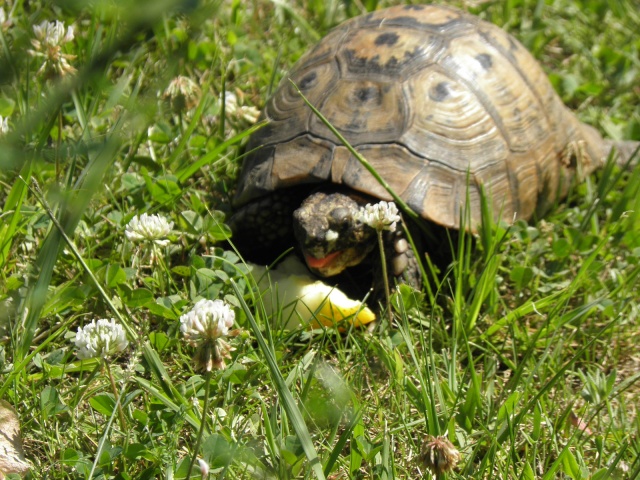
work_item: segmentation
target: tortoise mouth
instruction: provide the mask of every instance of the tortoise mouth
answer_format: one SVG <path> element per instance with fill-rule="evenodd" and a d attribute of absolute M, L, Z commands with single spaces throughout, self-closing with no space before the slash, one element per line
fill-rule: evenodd
<path fill-rule="evenodd" d="M 325 269 L 331 265 L 333 261 L 337 259 L 342 253 L 342 251 L 333 252 L 322 258 L 316 258 L 308 254 L 305 255 L 305 260 L 309 268 L 316 270 L 321 271 Z"/>

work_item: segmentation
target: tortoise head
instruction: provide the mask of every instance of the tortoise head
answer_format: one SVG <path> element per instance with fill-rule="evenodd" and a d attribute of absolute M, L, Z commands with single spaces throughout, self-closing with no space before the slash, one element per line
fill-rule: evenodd
<path fill-rule="evenodd" d="M 349 196 L 341 193 L 330 193 L 318 192 L 307 197 L 293 215 L 294 232 L 307 264 L 314 273 L 326 277 L 339 274 L 347 268 L 359 264 L 372 250 L 376 244 L 376 235 L 374 230 L 359 220 L 360 205 Z"/>

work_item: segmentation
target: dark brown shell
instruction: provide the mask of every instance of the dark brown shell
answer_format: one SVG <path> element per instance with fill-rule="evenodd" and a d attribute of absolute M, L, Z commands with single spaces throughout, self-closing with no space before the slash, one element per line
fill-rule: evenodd
<path fill-rule="evenodd" d="M 445 6 L 416 5 L 395 7 L 354 18 L 333 30 L 295 65 L 264 109 L 269 123 L 250 138 L 248 150 L 261 147 L 246 158 L 235 202 L 240 205 L 275 190 L 305 183 L 329 182 L 344 185 L 389 201 L 391 197 L 316 117 L 288 81 L 288 77 L 368 161 L 408 205 L 426 219 L 448 227 L 459 228 L 460 211 L 469 197 L 473 225 L 480 221 L 480 197 L 482 189 L 492 199 L 495 216 L 511 221 L 514 217 L 526 219 L 564 195 L 579 163 L 586 174 L 601 162 L 605 151 L 601 137 L 591 128 L 582 124 L 562 103 L 538 64 L 519 42 L 499 28 L 461 11 Z"/>

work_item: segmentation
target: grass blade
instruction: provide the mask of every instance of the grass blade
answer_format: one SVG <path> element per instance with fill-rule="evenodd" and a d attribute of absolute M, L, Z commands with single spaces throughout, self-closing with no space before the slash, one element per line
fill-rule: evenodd
<path fill-rule="evenodd" d="M 324 480 L 325 476 L 322 465 L 314 446 L 306 424 L 300 411 L 279 369 L 274 354 L 267 344 L 250 309 L 244 300 L 242 293 L 234 281 L 230 280 L 234 290 L 258 343 L 259 347 L 267 362 L 271 376 L 271 378 L 275 385 L 279 397 L 296 433 L 313 471 L 318 479 Z"/>
<path fill-rule="evenodd" d="M 5 217 L 0 225 L 0 269 L 4 266 L 8 258 L 9 252 L 11 248 L 13 239 L 18 229 L 18 225 L 22 216 L 20 211 L 28 191 L 27 184 L 23 182 L 17 181 L 14 184 L 6 199 L 0 218 L 8 216 L 8 221 Z M 29 180 L 31 176 L 32 166 L 32 161 L 27 161 L 20 174 L 22 178 Z"/>

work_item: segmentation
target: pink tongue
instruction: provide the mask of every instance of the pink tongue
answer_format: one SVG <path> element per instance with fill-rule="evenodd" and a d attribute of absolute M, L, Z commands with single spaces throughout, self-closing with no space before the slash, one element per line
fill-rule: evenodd
<path fill-rule="evenodd" d="M 309 267 L 314 268 L 322 268 L 327 265 L 341 253 L 340 251 L 331 253 L 323 258 L 318 259 L 309 255 L 304 256 Z"/>

